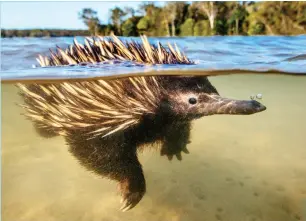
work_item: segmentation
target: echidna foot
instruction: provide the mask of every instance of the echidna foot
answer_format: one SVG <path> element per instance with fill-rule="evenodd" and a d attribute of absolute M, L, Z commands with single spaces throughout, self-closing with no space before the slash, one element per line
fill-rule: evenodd
<path fill-rule="evenodd" d="M 120 181 L 120 185 L 119 185 L 122 197 L 121 202 L 122 206 L 121 206 L 120 210 L 124 212 L 129 210 L 136 206 L 144 196 L 146 190 L 146 186 L 144 177 L 141 169 L 138 173 L 135 169 L 132 173 L 127 173 L 129 174 L 128 178 L 125 179 Z"/>
<path fill-rule="evenodd" d="M 142 198 L 144 194 L 144 192 L 129 192 L 131 193 L 127 193 L 122 197 L 121 202 L 122 205 L 120 209 L 123 212 L 127 211 L 131 209 L 137 205 Z"/>
<path fill-rule="evenodd" d="M 171 162 L 172 159 L 174 155 L 180 162 L 182 159 L 182 152 L 189 154 L 189 152 L 187 148 L 187 146 L 190 142 L 190 123 L 184 123 L 182 124 L 178 124 L 170 125 L 166 130 L 163 140 L 163 142 L 160 154 L 162 155 L 160 156 L 166 155 Z"/>
<path fill-rule="evenodd" d="M 182 152 L 186 153 L 184 154 L 189 154 L 189 152 L 186 146 L 185 146 L 180 149 L 179 150 L 175 149 L 176 152 L 175 152 L 168 148 L 164 147 L 161 150 L 161 156 L 162 156 L 166 155 L 169 161 L 171 161 L 173 158 L 173 156 L 177 156 L 176 157 L 180 162 L 182 159 L 181 151 Z"/>
<path fill-rule="evenodd" d="M 131 209 L 137 205 L 143 197 L 145 193 L 145 186 L 142 180 L 140 183 L 138 180 L 134 180 L 139 182 L 133 184 L 133 183 L 127 181 L 120 183 L 120 187 L 122 195 L 123 195 L 121 201 L 122 206 L 121 206 L 120 210 L 123 212 L 127 211 Z"/>

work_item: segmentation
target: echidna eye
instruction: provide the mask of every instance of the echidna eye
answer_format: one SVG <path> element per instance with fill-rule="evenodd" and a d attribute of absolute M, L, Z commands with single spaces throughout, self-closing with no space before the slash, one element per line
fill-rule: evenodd
<path fill-rule="evenodd" d="M 197 99 L 195 98 L 189 98 L 189 103 L 193 105 L 197 103 Z"/>

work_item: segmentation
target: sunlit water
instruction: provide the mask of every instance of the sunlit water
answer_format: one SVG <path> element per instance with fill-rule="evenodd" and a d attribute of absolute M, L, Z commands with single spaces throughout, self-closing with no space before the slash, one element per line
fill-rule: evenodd
<path fill-rule="evenodd" d="M 195 65 L 146 65 L 136 64 L 132 62 L 115 62 L 98 64 L 87 66 L 34 68 L 38 65 L 35 59 L 38 54 L 49 55 L 49 48 L 54 50 L 57 45 L 64 48 L 73 43 L 73 38 L 22 38 L 2 39 L 1 42 L 1 74 L 2 80 L 23 79 L 43 79 L 82 78 L 119 75 L 127 75 L 140 73 L 170 71 L 184 71 L 188 74 L 188 71 L 199 72 L 205 70 L 215 71 L 220 70 L 233 70 L 264 71 L 273 70 L 276 72 L 284 72 L 294 74 L 306 74 L 306 35 L 291 37 L 267 37 L 263 36 L 257 37 L 197 37 L 175 38 L 149 38 L 150 43 L 155 44 L 159 42 L 166 46 L 168 42 L 176 44 L 191 60 L 195 61 Z M 122 38 L 123 41 L 130 40 L 140 41 L 139 37 L 130 39 Z M 82 43 L 85 38 L 77 38 L 78 41 Z"/>
<path fill-rule="evenodd" d="M 19 114 L 23 111 L 14 103 L 21 103 L 17 88 L 10 84 L 2 84 L 2 220 L 8 221 L 65 220 L 134 221 L 190 221 L 206 220 L 227 221 L 293 221 L 306 219 L 306 116 L 306 78 L 287 75 L 273 75 L 249 73 L 242 75 L 218 76 L 209 78 L 222 96 L 240 99 L 248 99 L 251 94 L 260 93 L 264 95 L 261 101 L 268 108 L 264 112 L 247 116 L 212 116 L 203 118 L 194 122 L 189 147 L 190 155 L 183 155 L 182 163 L 175 159 L 170 163 L 166 157 L 161 157 L 158 150 L 148 150 L 139 155 L 144 171 L 147 183 L 147 193 L 139 204 L 132 210 L 124 213 L 120 212 L 120 197 L 117 193 L 116 184 L 85 170 L 69 152 L 62 137 L 47 139 L 39 137 L 34 130 L 31 123 Z M 181 67 L 173 66 L 152 67 L 122 64 L 109 64 L 92 67 L 72 67 L 33 69 L 31 64 L 35 64 L 36 53 L 46 54 L 49 47 L 54 48 L 55 44 L 62 46 L 71 42 L 72 38 L 30 39 L 2 39 L 2 78 L 6 80 L 31 78 L 35 79 L 107 76 L 145 72 L 151 68 L 159 68 L 159 73 L 170 68 L 180 74 L 205 73 L 206 70 L 217 69 L 275 70 L 303 75 L 305 72 L 306 36 L 292 37 L 275 37 L 231 38 L 227 37 L 158 39 L 164 42 L 175 41 L 191 59 L 199 61 L 198 65 L 188 67 L 188 72 L 178 71 Z"/>

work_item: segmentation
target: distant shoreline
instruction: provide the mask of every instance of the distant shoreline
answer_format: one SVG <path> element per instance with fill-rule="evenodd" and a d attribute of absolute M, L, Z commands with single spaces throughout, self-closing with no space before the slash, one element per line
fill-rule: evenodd
<path fill-rule="evenodd" d="M 76 29 L 27 29 L 1 29 L 1 38 L 5 38 L 22 37 L 65 37 L 84 36 L 89 36 L 91 35 L 89 31 L 90 30 Z"/>
<path fill-rule="evenodd" d="M 92 35 L 89 30 L 85 30 L 81 29 L 80 30 L 74 29 L 2 29 L 1 32 L 1 38 L 44 38 L 65 37 L 88 37 L 92 36 Z M 303 36 L 306 34 L 286 35 L 280 35 L 276 34 L 272 35 L 266 34 L 263 34 L 259 35 L 218 35 L 196 36 L 174 36 L 175 37 L 173 38 L 180 37 L 202 37 L 223 36 L 243 36 L 247 37 L 258 36 L 256 37 L 265 36 L 272 36 L 270 37 L 277 36 Z M 170 37 L 168 38 L 174 37 L 172 36 L 147 36 L 150 37 Z M 121 37 L 140 37 L 138 36 L 118 36 Z"/>

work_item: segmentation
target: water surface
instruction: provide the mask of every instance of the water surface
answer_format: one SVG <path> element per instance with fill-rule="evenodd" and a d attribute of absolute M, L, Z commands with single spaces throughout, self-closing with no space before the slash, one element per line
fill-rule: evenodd
<path fill-rule="evenodd" d="M 169 41 L 172 44 L 176 44 L 191 60 L 195 61 L 195 65 L 142 65 L 131 62 L 121 62 L 102 64 L 96 64 L 88 66 L 32 68 L 38 65 L 35 59 L 38 54 L 49 55 L 49 47 L 53 50 L 58 46 L 64 48 L 73 43 L 73 37 L 57 38 L 6 38 L 1 40 L 1 56 L 2 60 L 1 67 L 1 74 L 2 80 L 41 79 L 47 79 L 88 78 L 105 76 L 140 74 L 152 72 L 155 74 L 167 74 L 166 71 L 170 71 L 175 74 L 177 71 L 184 72 L 184 74 L 204 74 L 204 71 L 215 71 L 222 70 L 226 73 L 234 73 L 234 70 L 240 70 L 262 72 L 272 70 L 275 72 L 283 72 L 293 74 L 306 74 L 306 35 L 299 36 L 259 36 L 249 37 L 235 36 L 225 37 L 221 36 L 207 37 L 161 38 L 149 38 L 150 43 L 154 44 L 160 42 L 166 46 Z M 140 41 L 140 38 L 121 38 L 123 41 L 130 40 Z M 85 38 L 77 37 L 78 42 L 83 43 Z"/>

